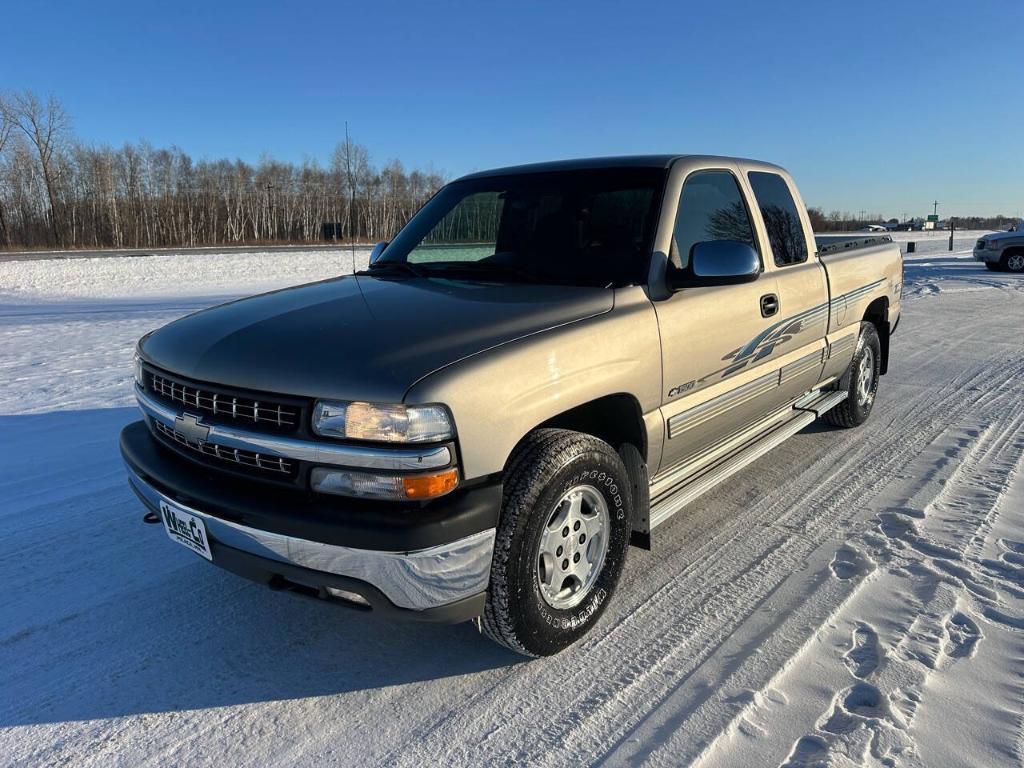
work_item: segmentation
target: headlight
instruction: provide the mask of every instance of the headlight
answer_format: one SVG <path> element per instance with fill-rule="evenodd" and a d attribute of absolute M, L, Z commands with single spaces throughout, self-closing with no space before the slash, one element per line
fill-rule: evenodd
<path fill-rule="evenodd" d="M 137 353 L 135 353 L 133 359 L 134 378 L 137 385 L 144 388 L 144 374 L 141 359 Z"/>
<path fill-rule="evenodd" d="M 439 405 L 417 405 L 413 406 L 351 402 L 318 401 L 314 409 L 312 425 L 314 432 L 322 436 L 356 440 L 399 443 L 419 443 L 434 442 L 451 439 L 454 433 L 451 421 L 446 409 Z"/>
<path fill-rule="evenodd" d="M 995 250 L 999 248 L 999 241 L 995 240 L 990 241 L 986 241 L 986 247 L 989 249 Z"/>
<path fill-rule="evenodd" d="M 455 489 L 458 484 L 458 471 L 453 467 L 437 473 L 426 475 L 382 475 L 355 471 L 318 467 L 313 469 L 311 476 L 312 490 L 319 492 L 354 497 L 393 500 L 421 500 L 435 498 L 446 494 Z"/>

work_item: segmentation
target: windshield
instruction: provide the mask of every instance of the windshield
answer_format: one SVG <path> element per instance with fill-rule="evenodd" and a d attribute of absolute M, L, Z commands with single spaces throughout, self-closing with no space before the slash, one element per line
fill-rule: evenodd
<path fill-rule="evenodd" d="M 517 174 L 464 180 L 447 185 L 417 213 L 372 266 L 376 269 L 397 269 L 400 261 L 413 274 L 504 281 L 520 281 L 600 286 L 643 283 L 645 277 L 665 174 L 664 169 L 640 168 L 616 168 Z"/>

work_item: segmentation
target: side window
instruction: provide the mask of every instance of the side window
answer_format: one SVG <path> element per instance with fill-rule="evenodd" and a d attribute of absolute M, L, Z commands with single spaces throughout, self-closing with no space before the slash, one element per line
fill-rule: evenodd
<path fill-rule="evenodd" d="M 756 249 L 752 228 L 747 209 L 737 181 L 730 172 L 721 170 L 697 171 L 690 175 L 685 182 L 681 193 L 671 246 L 670 259 L 676 267 L 685 270 L 689 267 L 691 250 L 698 242 L 720 240 L 733 240 L 747 243 Z"/>
<path fill-rule="evenodd" d="M 805 262 L 808 256 L 807 244 L 797 207 L 784 179 L 779 174 L 764 172 L 750 172 L 749 179 L 763 219 L 776 265 L 784 266 Z"/>

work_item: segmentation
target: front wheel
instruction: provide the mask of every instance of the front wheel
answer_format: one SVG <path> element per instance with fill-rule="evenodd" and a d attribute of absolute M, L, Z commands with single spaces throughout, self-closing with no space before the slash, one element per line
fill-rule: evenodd
<path fill-rule="evenodd" d="M 847 372 L 840 380 L 841 384 L 846 386 L 848 395 L 844 401 L 826 413 L 824 417 L 829 424 L 844 428 L 852 428 L 864 423 L 870 415 L 877 391 L 880 373 L 881 347 L 877 331 L 872 323 L 862 321 L 855 353 Z"/>
<path fill-rule="evenodd" d="M 631 484 L 623 462 L 612 446 L 587 434 L 561 429 L 539 429 L 526 438 L 510 460 L 505 474 L 502 510 L 495 545 L 487 602 L 480 623 L 481 630 L 492 639 L 523 655 L 549 656 L 573 644 L 592 628 L 608 604 L 622 571 L 631 530 Z"/>
<path fill-rule="evenodd" d="M 1024 273 L 1024 252 L 1015 252 L 1004 257 L 1003 262 L 1007 271 L 1014 273 Z"/>

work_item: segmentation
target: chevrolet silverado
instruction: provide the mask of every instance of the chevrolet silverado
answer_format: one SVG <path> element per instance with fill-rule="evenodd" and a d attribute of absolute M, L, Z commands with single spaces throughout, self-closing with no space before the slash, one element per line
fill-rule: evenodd
<path fill-rule="evenodd" d="M 857 427 L 869 417 L 899 319 L 903 269 L 901 253 L 887 235 L 815 238 L 798 191 L 786 170 L 766 163 L 725 157 L 670 155 L 564 161 L 475 173 L 445 185 L 389 243 L 378 244 L 365 271 L 229 303 L 184 317 L 140 339 L 135 362 L 135 393 L 144 418 L 122 430 L 121 447 L 132 488 L 169 537 L 215 565 L 270 586 L 365 611 L 429 621 L 475 621 L 483 633 L 523 655 L 550 655 L 570 646 L 597 623 L 616 590 L 630 544 L 650 549 L 660 527 L 697 498 L 820 417 L 839 428 Z"/>

